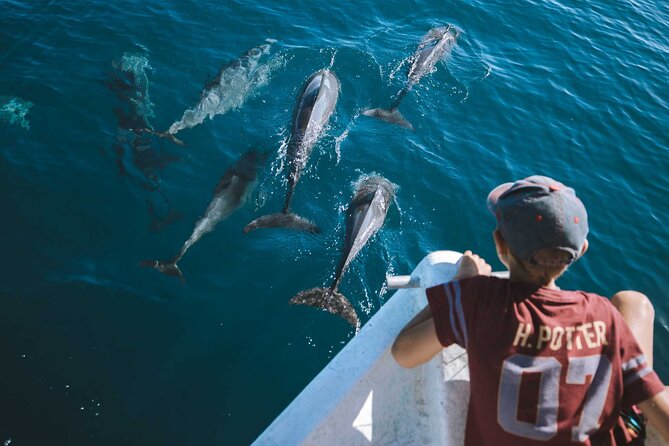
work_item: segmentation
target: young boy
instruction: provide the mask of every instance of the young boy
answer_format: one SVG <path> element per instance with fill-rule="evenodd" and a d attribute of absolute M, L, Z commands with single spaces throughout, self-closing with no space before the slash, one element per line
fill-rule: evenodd
<path fill-rule="evenodd" d="M 652 368 L 652 342 L 653 310 L 646 296 L 631 291 L 619 292 L 611 301 L 591 293 L 560 290 L 554 282 L 572 263 L 586 252 L 588 226 L 585 208 L 572 189 L 547 177 L 534 176 L 498 186 L 488 196 L 488 207 L 498 220 L 494 238 L 499 258 L 509 269 L 510 279 L 490 278 L 491 266 L 468 250 L 459 263 L 458 271 L 452 282 L 427 289 L 428 305 L 399 333 L 391 352 L 402 367 L 414 367 L 428 361 L 446 346 L 457 343 L 468 351 L 471 393 L 465 435 L 466 445 L 603 444 L 629 444 L 643 440 L 644 422 L 635 407 L 639 409 L 669 443 L 669 395 Z"/>

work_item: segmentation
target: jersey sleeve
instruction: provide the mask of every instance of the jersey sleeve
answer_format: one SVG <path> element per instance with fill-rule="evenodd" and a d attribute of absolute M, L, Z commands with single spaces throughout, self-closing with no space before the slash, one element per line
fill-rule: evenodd
<path fill-rule="evenodd" d="M 434 321 L 436 333 L 440 343 L 445 347 L 454 343 L 465 346 L 462 336 L 462 331 L 459 320 L 456 327 L 456 321 L 457 317 L 455 307 L 454 289 L 457 282 L 450 282 L 426 289 L 426 293 Z"/>
<path fill-rule="evenodd" d="M 623 394 L 622 407 L 627 408 L 651 398 L 657 394 L 664 390 L 664 386 L 655 371 L 650 367 L 633 334 L 621 316 L 618 316 L 616 321 L 618 328 L 620 347 L 623 384 L 624 389 Z"/>
<path fill-rule="evenodd" d="M 473 320 L 478 300 L 481 294 L 481 287 L 485 288 L 487 277 L 479 276 L 447 283 L 426 289 L 427 298 L 431 309 L 437 336 L 443 347 L 455 343 L 467 349 L 470 332 L 467 321 Z"/>

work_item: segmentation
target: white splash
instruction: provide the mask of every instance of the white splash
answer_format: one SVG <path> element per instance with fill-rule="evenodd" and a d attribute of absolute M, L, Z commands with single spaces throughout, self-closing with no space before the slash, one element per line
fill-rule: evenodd
<path fill-rule="evenodd" d="M 27 118 L 30 108 L 32 108 L 34 104 L 32 102 L 15 97 L 13 97 L 8 99 L 8 101 L 0 106 L 0 120 L 7 122 L 13 125 L 18 125 L 25 129 L 30 129 L 30 124 Z"/>
<path fill-rule="evenodd" d="M 149 83 L 147 71 L 152 69 L 146 56 L 141 54 L 124 53 L 120 61 L 118 68 L 124 72 L 132 73 L 135 86 L 135 97 L 130 99 L 136 106 L 137 114 L 147 119 L 155 116 L 154 111 L 154 104 L 151 102 L 149 94 Z"/>

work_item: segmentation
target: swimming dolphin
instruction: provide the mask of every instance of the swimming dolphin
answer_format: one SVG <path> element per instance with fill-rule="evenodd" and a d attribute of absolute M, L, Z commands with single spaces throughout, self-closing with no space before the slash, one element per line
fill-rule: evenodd
<path fill-rule="evenodd" d="M 227 170 L 214 190 L 213 198 L 209 204 L 204 216 L 196 222 L 192 234 L 186 241 L 179 252 L 171 259 L 167 261 L 148 260 L 140 262 L 142 266 L 151 267 L 167 275 L 179 277 L 184 282 L 184 278 L 177 264 L 185 254 L 188 249 L 204 235 L 212 231 L 219 222 L 225 219 L 246 202 L 257 182 L 257 168 L 266 161 L 267 155 L 251 149 L 243 155 L 234 166 Z"/>
<path fill-rule="evenodd" d="M 432 72 L 436 63 L 448 52 L 452 49 L 460 32 L 454 27 L 448 24 L 448 26 L 435 28 L 431 29 L 422 39 L 416 50 L 410 58 L 410 66 L 405 85 L 396 97 L 389 109 L 385 109 L 377 108 L 364 111 L 363 114 L 367 116 L 371 116 L 379 118 L 387 122 L 397 124 L 405 128 L 413 130 L 412 124 L 404 118 L 397 109 L 405 95 L 411 90 L 414 85 L 418 83 L 423 76 Z"/>
<path fill-rule="evenodd" d="M 262 57 L 270 52 L 271 45 L 277 40 L 267 39 L 266 43 L 247 51 L 236 60 L 222 67 L 216 77 L 207 83 L 202 93 L 199 103 L 195 106 L 186 110 L 180 120 L 173 123 L 166 132 L 161 132 L 148 128 L 143 131 L 171 140 L 180 145 L 185 144 L 175 136 L 179 131 L 197 126 L 207 118 L 211 119 L 215 116 L 223 114 L 233 109 L 241 107 L 254 91 L 268 83 L 270 72 L 276 63 L 260 64 Z"/>
<path fill-rule="evenodd" d="M 157 230 L 177 220 L 180 214 L 172 210 L 171 202 L 161 188 L 158 171 L 179 158 L 166 152 L 163 147 L 146 134 L 135 129 L 142 128 L 152 129 L 151 119 L 154 114 L 149 92 L 149 78 L 148 73 L 151 69 L 147 56 L 142 54 L 124 53 L 121 58 L 112 62 L 113 71 L 110 77 L 105 83 L 118 99 L 114 112 L 119 122 L 115 140 L 112 147 L 119 173 L 128 177 L 138 186 L 148 192 L 146 196 L 147 207 L 152 219 L 151 230 Z"/>
<path fill-rule="evenodd" d="M 361 180 L 347 209 L 346 230 L 346 236 L 341 258 L 335 274 L 335 278 L 330 288 L 315 288 L 300 292 L 290 300 L 290 304 L 302 304 L 324 309 L 330 312 L 341 316 L 358 330 L 359 321 L 354 308 L 345 296 L 338 291 L 338 287 L 344 274 L 350 263 L 366 243 L 378 230 L 382 226 L 395 191 L 395 186 L 382 176 L 372 176 Z"/>
<path fill-rule="evenodd" d="M 161 157 L 157 146 L 153 148 L 151 138 L 141 132 L 134 130 L 138 128 L 152 129 L 150 118 L 154 116 L 153 107 L 149 93 L 149 81 L 147 72 L 151 67 L 146 56 L 139 54 L 124 53 L 120 60 L 115 60 L 111 63 L 115 70 L 112 76 L 106 83 L 109 89 L 117 96 L 119 107 L 113 109 L 119 123 L 113 150 L 117 156 L 117 165 L 121 174 L 130 176 L 142 183 L 142 189 L 153 190 L 159 188 L 159 182 L 155 172 L 161 163 Z"/>
<path fill-rule="evenodd" d="M 317 233 L 321 231 L 318 226 L 306 219 L 291 212 L 290 207 L 295 188 L 314 146 L 320 137 L 332 114 L 338 98 L 340 85 L 338 79 L 332 71 L 325 69 L 312 74 L 305 83 L 299 96 L 294 110 L 292 130 L 287 150 L 288 167 L 287 171 L 288 187 L 284 207 L 281 213 L 261 216 L 247 225 L 243 231 L 247 233 L 257 228 L 282 227 Z"/>

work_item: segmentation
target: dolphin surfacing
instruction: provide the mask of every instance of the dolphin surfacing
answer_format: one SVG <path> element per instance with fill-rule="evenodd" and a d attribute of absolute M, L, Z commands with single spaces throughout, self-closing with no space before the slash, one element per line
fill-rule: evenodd
<path fill-rule="evenodd" d="M 378 118 L 386 122 L 398 125 L 413 131 L 413 125 L 407 120 L 403 116 L 398 110 L 398 108 L 402 100 L 406 95 L 421 78 L 432 71 L 437 62 L 443 58 L 445 54 L 449 52 L 455 44 L 459 31 L 451 25 L 446 26 L 434 28 L 424 35 L 419 45 L 409 60 L 411 64 L 407 75 L 407 79 L 403 88 L 397 95 L 391 105 L 388 109 L 379 108 L 369 109 L 363 112 L 364 115 Z"/>
<path fill-rule="evenodd" d="M 325 129 L 334 110 L 338 97 L 340 87 L 339 80 L 332 71 L 325 69 L 312 74 L 305 83 L 298 98 L 293 115 L 292 129 L 287 151 L 287 173 L 288 185 L 284 207 L 280 213 L 262 216 L 249 223 L 244 229 L 245 234 L 258 228 L 275 228 L 280 227 L 316 233 L 320 232 L 319 227 L 307 219 L 291 212 L 290 208 L 294 191 L 314 147 Z"/>
<path fill-rule="evenodd" d="M 177 254 L 169 260 L 164 261 L 154 260 L 146 260 L 139 263 L 143 266 L 153 268 L 169 276 L 177 277 L 183 281 L 185 280 L 182 273 L 177 264 L 185 254 L 187 250 L 203 236 L 213 230 L 219 222 L 225 219 L 246 203 L 257 182 L 257 170 L 265 162 L 267 155 L 251 149 L 243 155 L 234 166 L 227 170 L 215 188 L 212 199 L 208 206 L 204 216 L 196 222 L 192 233 Z"/>
<path fill-rule="evenodd" d="M 307 305 L 322 309 L 342 317 L 358 330 L 360 325 L 357 313 L 350 302 L 338 289 L 341 280 L 349 265 L 366 243 L 379 229 L 383 224 L 390 204 L 395 192 L 395 186 L 386 179 L 380 176 L 374 175 L 362 179 L 357 186 L 353 197 L 347 209 L 346 230 L 346 236 L 341 258 L 335 274 L 335 278 L 330 288 L 313 288 L 299 293 L 290 300 L 290 304 L 298 304 Z"/>
<path fill-rule="evenodd" d="M 229 111 L 241 107 L 256 90 L 266 85 L 269 81 L 270 73 L 277 65 L 278 58 L 263 64 L 263 57 L 270 53 L 271 45 L 277 42 L 273 39 L 266 39 L 264 44 L 248 50 L 237 59 L 223 66 L 219 71 L 215 78 L 207 82 L 201 94 L 200 101 L 194 106 L 184 111 L 182 118 L 174 123 L 165 131 L 158 131 L 148 128 L 140 130 L 167 139 L 179 145 L 186 145 L 175 136 L 180 131 L 194 127 L 215 116 L 224 114 Z"/>

